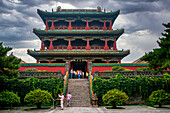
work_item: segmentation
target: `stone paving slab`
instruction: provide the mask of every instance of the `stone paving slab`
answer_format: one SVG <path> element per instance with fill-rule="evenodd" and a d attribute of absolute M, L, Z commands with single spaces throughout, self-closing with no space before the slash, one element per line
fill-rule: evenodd
<path fill-rule="evenodd" d="M 56 109 L 49 112 L 47 113 L 170 113 L 170 109 L 164 108 L 156 108 L 145 106 L 124 106 L 122 107 L 126 109 L 107 109 L 104 107 L 95 108 L 91 107 L 67 107 L 63 109 L 65 110 L 60 110 L 60 108 L 56 108 Z"/>
<path fill-rule="evenodd" d="M 34 110 L 24 111 L 24 108 L 20 109 L 12 110 L 0 110 L 0 113 L 170 113 L 170 106 L 166 106 L 166 108 L 155 108 L 147 106 L 119 106 L 124 108 L 126 109 L 107 109 L 104 107 L 97 107 L 99 108 L 91 107 L 65 107 L 64 110 L 60 110 L 60 109 L 58 106 L 56 109 L 52 110 L 45 109 L 43 110 L 44 109 L 38 110 Z"/>

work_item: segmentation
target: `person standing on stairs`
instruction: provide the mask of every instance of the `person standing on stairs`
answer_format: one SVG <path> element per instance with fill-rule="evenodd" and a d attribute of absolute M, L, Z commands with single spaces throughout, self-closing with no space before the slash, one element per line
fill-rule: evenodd
<path fill-rule="evenodd" d="M 60 104 L 61 102 L 61 110 L 63 110 L 63 106 L 64 98 L 63 92 L 60 96 L 58 93 L 58 95 L 61 99 Z"/>
<path fill-rule="evenodd" d="M 80 70 L 78 70 L 78 79 L 80 79 Z"/>
<path fill-rule="evenodd" d="M 71 74 L 71 80 L 73 76 L 73 70 L 72 68 L 70 72 Z"/>
<path fill-rule="evenodd" d="M 67 106 L 70 106 L 70 103 L 72 95 L 71 96 L 70 91 L 67 95 Z"/>

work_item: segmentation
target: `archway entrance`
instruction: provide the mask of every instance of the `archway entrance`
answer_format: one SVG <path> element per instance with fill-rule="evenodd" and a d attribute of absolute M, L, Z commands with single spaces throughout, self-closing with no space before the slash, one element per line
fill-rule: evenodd
<path fill-rule="evenodd" d="M 71 69 L 75 70 L 73 71 L 81 70 L 84 74 L 85 75 L 81 77 L 84 78 L 86 77 L 87 66 L 87 62 L 85 61 L 81 61 L 77 60 L 79 61 L 72 61 L 71 64 Z"/>

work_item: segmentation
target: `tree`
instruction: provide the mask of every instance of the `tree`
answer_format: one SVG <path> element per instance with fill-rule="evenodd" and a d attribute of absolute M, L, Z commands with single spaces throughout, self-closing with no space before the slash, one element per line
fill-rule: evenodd
<path fill-rule="evenodd" d="M 0 43 L 0 75 L 13 76 L 17 76 L 18 74 L 17 69 L 21 68 L 20 67 L 20 65 L 18 65 L 21 61 L 21 59 L 17 59 L 13 56 L 7 56 L 7 52 L 13 49 L 10 47 L 3 47 L 3 43 L 1 41 Z"/>
<path fill-rule="evenodd" d="M 36 108 L 41 108 L 41 105 L 47 103 L 51 102 L 52 98 L 52 96 L 50 92 L 44 90 L 38 89 L 31 91 L 27 94 L 26 95 L 24 99 L 25 102 L 31 103 L 36 105 L 38 107 Z"/>
<path fill-rule="evenodd" d="M 166 101 L 170 100 L 170 94 L 167 93 L 163 90 L 156 90 L 158 91 L 153 91 L 151 95 L 149 97 L 149 101 L 155 102 L 154 103 L 159 105 L 159 107 L 162 107 L 163 103 L 164 105 Z"/>
<path fill-rule="evenodd" d="M 126 93 L 121 91 L 117 89 L 112 89 L 114 90 L 109 90 L 105 95 L 104 94 L 102 98 L 104 103 L 109 104 L 111 104 L 113 108 L 116 108 L 116 105 L 119 105 L 123 103 L 123 102 L 128 100 L 129 98 Z"/>
<path fill-rule="evenodd" d="M 159 71 L 170 69 L 170 23 L 166 24 L 162 24 L 168 29 L 164 30 L 167 33 L 163 33 L 161 34 L 165 37 L 159 38 L 160 41 L 157 41 L 158 44 L 160 48 L 153 49 L 153 52 L 150 52 L 143 56 L 141 59 L 142 60 L 148 61 L 149 65 L 148 64 L 149 68 L 154 69 L 155 72 L 161 72 Z"/>

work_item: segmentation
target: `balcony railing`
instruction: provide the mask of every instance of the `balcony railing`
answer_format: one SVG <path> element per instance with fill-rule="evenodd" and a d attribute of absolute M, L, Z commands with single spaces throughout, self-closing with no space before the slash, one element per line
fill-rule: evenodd
<path fill-rule="evenodd" d="M 72 50 L 86 50 L 86 46 L 72 46 Z M 67 46 L 53 46 L 53 49 L 56 50 L 67 50 Z M 104 50 L 104 46 L 90 46 L 90 49 L 93 50 Z M 49 50 L 49 46 L 45 46 L 45 50 Z M 109 46 L 109 50 L 113 50 L 113 46 Z"/>
<path fill-rule="evenodd" d="M 72 27 L 72 30 L 85 30 L 86 28 L 87 27 L 78 26 L 76 27 Z M 90 28 L 90 30 L 103 30 L 103 27 L 93 26 L 88 28 Z M 60 27 L 55 27 L 56 30 L 68 30 L 68 27 L 66 26 L 58 26 Z M 108 31 L 109 29 L 109 27 L 105 27 L 107 28 Z M 50 30 L 50 26 L 48 29 Z"/>

